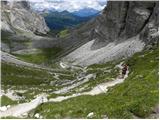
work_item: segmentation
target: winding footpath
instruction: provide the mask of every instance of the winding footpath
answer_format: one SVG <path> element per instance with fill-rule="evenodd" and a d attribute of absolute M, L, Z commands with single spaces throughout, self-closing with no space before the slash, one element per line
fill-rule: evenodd
<path fill-rule="evenodd" d="M 28 103 L 24 103 L 16 105 L 11 107 L 7 110 L 2 112 L 0 112 L 0 117 L 14 116 L 15 117 L 22 117 L 27 114 L 27 113 L 33 109 L 34 109 L 39 105 L 46 102 L 60 102 L 64 100 L 68 100 L 67 99 L 83 95 L 95 95 L 103 93 L 106 93 L 109 87 L 112 87 L 123 82 L 128 76 L 129 71 L 128 70 L 126 74 L 123 79 L 118 77 L 113 81 L 108 82 L 101 84 L 100 84 L 95 87 L 90 91 L 88 92 L 78 93 L 67 96 L 59 96 L 55 98 L 52 98 L 48 100 L 47 99 L 46 95 L 41 95 L 36 98 L 35 99 Z M 119 67 L 121 70 L 122 68 L 122 63 L 120 63 L 120 64 L 116 66 Z"/>
<path fill-rule="evenodd" d="M 15 117 L 21 117 L 31 110 L 35 108 L 42 103 L 48 102 L 47 101 L 47 97 L 46 99 L 45 95 L 40 95 L 42 96 L 39 96 L 35 99 L 28 103 L 25 103 L 19 104 L 10 108 L 7 110 L 3 112 L 0 112 L 0 117 L 14 116 Z"/>
<path fill-rule="evenodd" d="M 73 84 L 72 85 L 68 87 L 68 86 L 61 89 L 53 92 L 54 93 L 58 94 L 62 94 L 66 93 L 70 90 L 79 86 L 89 81 L 90 79 L 91 78 L 95 75 L 92 74 L 90 74 L 86 76 L 85 75 L 84 80 L 79 81 L 81 82 L 75 82 L 77 83 Z"/>

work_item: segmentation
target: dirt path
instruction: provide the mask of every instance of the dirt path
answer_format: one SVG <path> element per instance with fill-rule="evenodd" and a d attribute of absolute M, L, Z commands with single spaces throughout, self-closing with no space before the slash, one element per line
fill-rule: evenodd
<path fill-rule="evenodd" d="M 114 81 L 103 83 L 104 84 L 100 84 L 93 88 L 91 91 L 87 92 L 74 94 L 67 96 L 59 96 L 55 98 L 52 98 L 48 100 L 47 99 L 45 95 L 42 95 L 40 96 L 28 103 L 24 103 L 14 106 L 3 112 L 0 112 L 0 117 L 13 116 L 18 117 L 22 117 L 24 113 L 25 114 L 31 110 L 35 108 L 42 103 L 49 102 L 60 102 L 67 99 L 83 95 L 95 95 L 103 93 L 106 93 L 109 87 L 111 87 L 121 83 L 125 80 L 128 76 L 129 71 L 128 70 L 124 78 L 122 79 L 121 80 L 118 76 Z M 121 64 L 123 63 L 120 63 L 120 64 L 116 66 L 121 68 Z"/>
<path fill-rule="evenodd" d="M 109 87 L 112 87 L 123 82 L 128 76 L 129 71 L 127 71 L 127 73 L 124 78 L 120 79 L 122 78 L 117 78 L 113 81 L 108 82 L 100 84 L 93 88 L 91 91 L 83 93 L 83 95 L 96 95 L 102 93 L 106 93 L 107 92 Z"/>
<path fill-rule="evenodd" d="M 91 77 L 92 78 L 94 75 L 92 74 L 88 74 L 90 75 L 85 76 L 83 80 L 79 82 L 77 82 L 73 84 L 70 86 L 65 87 L 57 91 L 52 92 L 58 94 L 63 94 L 68 92 L 68 91 L 81 85 L 89 81 Z"/>
<path fill-rule="evenodd" d="M 46 99 L 45 95 L 42 95 L 40 96 L 28 103 L 24 103 L 16 105 L 17 106 L 14 106 L 7 110 L 3 112 L 0 112 L 0 117 L 14 116 L 15 117 L 21 117 L 26 113 L 31 110 L 35 108 L 42 103 L 47 102 L 47 97 Z"/>
<path fill-rule="evenodd" d="M 81 93 L 73 94 L 69 96 L 60 96 L 56 98 L 52 98 L 48 101 L 51 102 L 60 102 L 67 99 L 83 95 L 95 95 L 103 93 L 106 93 L 107 92 L 109 87 L 112 87 L 123 82 L 128 76 L 129 72 L 129 70 L 127 70 L 126 75 L 125 74 L 124 78 L 119 78 L 119 76 L 113 81 L 108 82 L 100 84 L 96 86 L 90 91 Z M 115 67 L 120 67 L 118 68 L 122 69 L 122 66 L 123 62 L 122 62 Z"/>

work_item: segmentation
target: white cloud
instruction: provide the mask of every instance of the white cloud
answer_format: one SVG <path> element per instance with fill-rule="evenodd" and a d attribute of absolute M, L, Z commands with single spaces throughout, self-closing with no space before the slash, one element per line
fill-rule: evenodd
<path fill-rule="evenodd" d="M 34 3 L 32 3 L 32 7 L 35 9 L 41 10 L 48 9 L 56 9 L 58 11 L 62 11 L 66 10 L 71 12 L 79 10 L 85 8 L 92 8 L 96 10 L 102 10 L 105 6 L 105 4 L 106 0 L 28 0 Z"/>

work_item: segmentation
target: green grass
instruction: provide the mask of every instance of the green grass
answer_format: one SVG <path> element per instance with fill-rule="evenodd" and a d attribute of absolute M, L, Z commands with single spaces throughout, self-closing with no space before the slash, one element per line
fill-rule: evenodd
<path fill-rule="evenodd" d="M 24 61 L 38 64 L 47 63 L 54 63 L 52 62 L 57 56 L 58 58 L 58 54 L 63 50 L 61 48 L 55 47 L 53 48 L 46 48 L 40 49 L 41 52 L 36 54 L 22 55 L 20 55 L 16 54 L 16 56 L 22 60 L 24 60 Z"/>
<path fill-rule="evenodd" d="M 129 64 L 130 68 L 130 72 L 129 76 L 124 82 L 124 83 L 117 85 L 109 89 L 109 90 L 106 94 L 102 94 L 94 96 L 81 96 L 63 101 L 59 103 L 46 103 L 39 106 L 35 111 L 35 113 L 39 113 L 46 118 L 86 118 L 86 117 L 90 112 L 94 112 L 94 117 L 92 118 L 103 118 L 103 115 L 107 115 L 109 119 L 110 118 L 119 118 L 123 119 L 128 118 L 132 118 L 134 114 L 135 115 L 141 118 L 145 118 L 146 117 L 152 112 L 152 108 L 157 104 L 159 100 L 158 95 L 159 97 L 158 85 L 159 81 L 158 80 L 158 49 L 156 49 L 151 52 L 152 51 L 147 51 L 140 53 L 135 54 L 135 55 L 127 60 L 125 61 Z M 143 57 L 139 57 L 143 54 L 146 55 Z"/>
<path fill-rule="evenodd" d="M 69 35 L 69 31 L 66 29 L 59 32 L 61 33 L 58 34 L 60 38 L 64 38 L 68 36 Z"/>
<path fill-rule="evenodd" d="M 120 63 L 120 61 L 116 61 L 118 62 L 108 62 L 104 64 L 99 64 L 101 65 L 95 64 L 87 67 L 87 74 L 95 74 L 96 76 L 96 77 L 94 80 L 93 78 L 91 79 L 87 82 L 72 90 L 72 91 L 77 92 L 75 91 L 79 92 L 79 89 L 85 87 L 85 89 L 80 92 L 90 91 L 88 90 L 90 90 L 98 84 L 99 84 L 110 81 L 114 80 L 119 74 L 119 68 L 115 67 L 116 65 Z"/>
<path fill-rule="evenodd" d="M 10 116 L 6 116 L 8 117 L 3 117 L 0 119 L 23 119 L 21 118 Z"/>
<path fill-rule="evenodd" d="M 43 63 L 46 59 L 46 58 L 43 54 L 39 53 L 41 54 L 38 53 L 36 54 L 22 55 L 18 55 L 17 53 L 16 57 L 17 57 L 24 61 L 33 63 L 38 64 L 39 64 Z"/>
<path fill-rule="evenodd" d="M 60 75 L 59 78 L 63 80 L 67 80 L 65 79 L 69 80 L 73 80 L 77 78 L 73 75 Z"/>
<path fill-rule="evenodd" d="M 0 97 L 0 100 L 1 106 L 4 106 L 17 104 L 17 102 L 12 100 L 6 96 L 5 97 L 4 95 Z"/>
<path fill-rule="evenodd" d="M 59 96 L 58 94 L 52 93 L 53 94 L 49 94 L 48 98 L 47 96 L 48 99 L 53 98 L 55 98 Z"/>
<path fill-rule="evenodd" d="M 3 62 L 2 62 L 1 66 L 2 70 L 1 82 L 2 88 L 4 90 L 10 89 L 15 90 L 28 90 L 24 93 L 21 93 L 22 96 L 25 97 L 25 100 L 19 100 L 20 103 L 25 102 L 34 98 L 34 96 L 39 95 L 37 94 L 45 93 L 49 94 L 51 92 L 56 90 L 57 89 L 62 87 L 63 86 L 58 86 L 50 85 L 50 81 L 55 81 L 57 79 L 53 78 L 53 75 L 49 74 L 48 71 L 40 69 L 31 68 L 20 66 L 16 66 L 15 64 L 11 64 Z M 72 78 L 71 73 L 66 71 L 62 71 L 62 73 L 68 74 L 70 75 L 65 77 Z M 60 73 L 61 73 L 61 71 L 57 72 Z"/>
<path fill-rule="evenodd" d="M 54 79 L 48 72 L 44 70 L 40 70 L 36 69 L 23 67 L 17 66 L 16 66 L 13 64 L 9 64 L 2 62 L 1 69 L 2 69 L 1 73 L 2 71 L 2 76 L 1 81 L 2 85 L 39 85 L 43 83 L 48 83 L 52 80 L 54 80 Z"/>
<path fill-rule="evenodd" d="M 110 71 L 111 72 L 105 73 L 101 72 L 97 73 L 97 75 L 96 79 L 93 80 L 93 79 L 84 84 L 83 83 L 83 87 L 85 85 L 87 85 L 87 91 L 90 90 L 98 84 L 110 81 L 114 80 L 119 74 L 119 69 L 117 68 Z"/>

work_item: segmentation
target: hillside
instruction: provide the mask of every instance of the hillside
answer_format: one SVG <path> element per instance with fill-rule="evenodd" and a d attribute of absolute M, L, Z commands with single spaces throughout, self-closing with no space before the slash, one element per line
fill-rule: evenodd
<path fill-rule="evenodd" d="M 81 9 L 77 11 L 74 11 L 73 14 L 78 16 L 83 17 L 94 16 L 99 14 L 99 11 L 91 8 L 83 8 L 85 9 Z"/>
<path fill-rule="evenodd" d="M 53 37 L 48 36 L 48 33 L 50 30 L 45 22 L 45 19 L 40 15 L 32 10 L 29 2 L 27 1 L 1 1 L 2 6 L 1 7 L 1 16 L 2 14 L 1 21 L 1 34 L 2 34 L 1 38 L 1 42 L 2 46 L 1 47 L 2 51 L 17 55 L 24 57 L 27 56 L 27 57 L 31 55 L 36 57 L 38 57 L 34 59 L 39 60 L 41 62 L 35 62 L 39 64 L 42 63 L 41 61 L 48 61 L 49 56 L 51 56 L 45 51 L 56 49 L 60 50 L 60 48 L 56 48 L 52 46 L 51 42 L 53 41 Z M 30 59 L 34 62 L 35 60 L 30 57 Z"/>
<path fill-rule="evenodd" d="M 6 18 L 6 9 L 11 14 L 15 12 L 14 16 L 25 26 L 18 25 L 19 22 L 15 22 L 18 27 L 13 27 L 11 19 L 2 19 L 8 26 L 14 28 L 11 30 L 1 28 L 2 32 L 1 63 L 1 91 L 0 96 L 1 100 L 0 113 L 0 117 L 4 119 L 17 119 L 21 118 L 30 119 L 112 119 L 158 119 L 159 115 L 159 1 L 108 1 L 107 5 L 100 15 L 69 30 L 66 29 L 60 32 L 58 37 L 54 37 L 48 33 L 48 28 L 42 16 L 32 11 L 29 6 L 29 2 L 23 1 L 13 1 L 9 5 L 14 6 L 13 12 L 9 6 L 8 8 L 8 2 L 3 2 L 3 10 L 2 18 Z M 53 17 L 61 16 L 67 24 L 66 20 L 70 15 L 69 20 L 73 19 L 73 16 L 64 11 L 63 15 L 58 13 L 50 15 Z M 51 24 L 59 24 L 56 20 L 55 23 L 51 22 Z M 29 33 L 21 29 L 31 31 Z M 28 13 L 32 17 L 27 17 Z M 26 21 L 26 16 L 30 22 Z M 13 33 L 18 29 L 19 32 Z M 40 25 L 37 25 L 37 20 Z"/>

